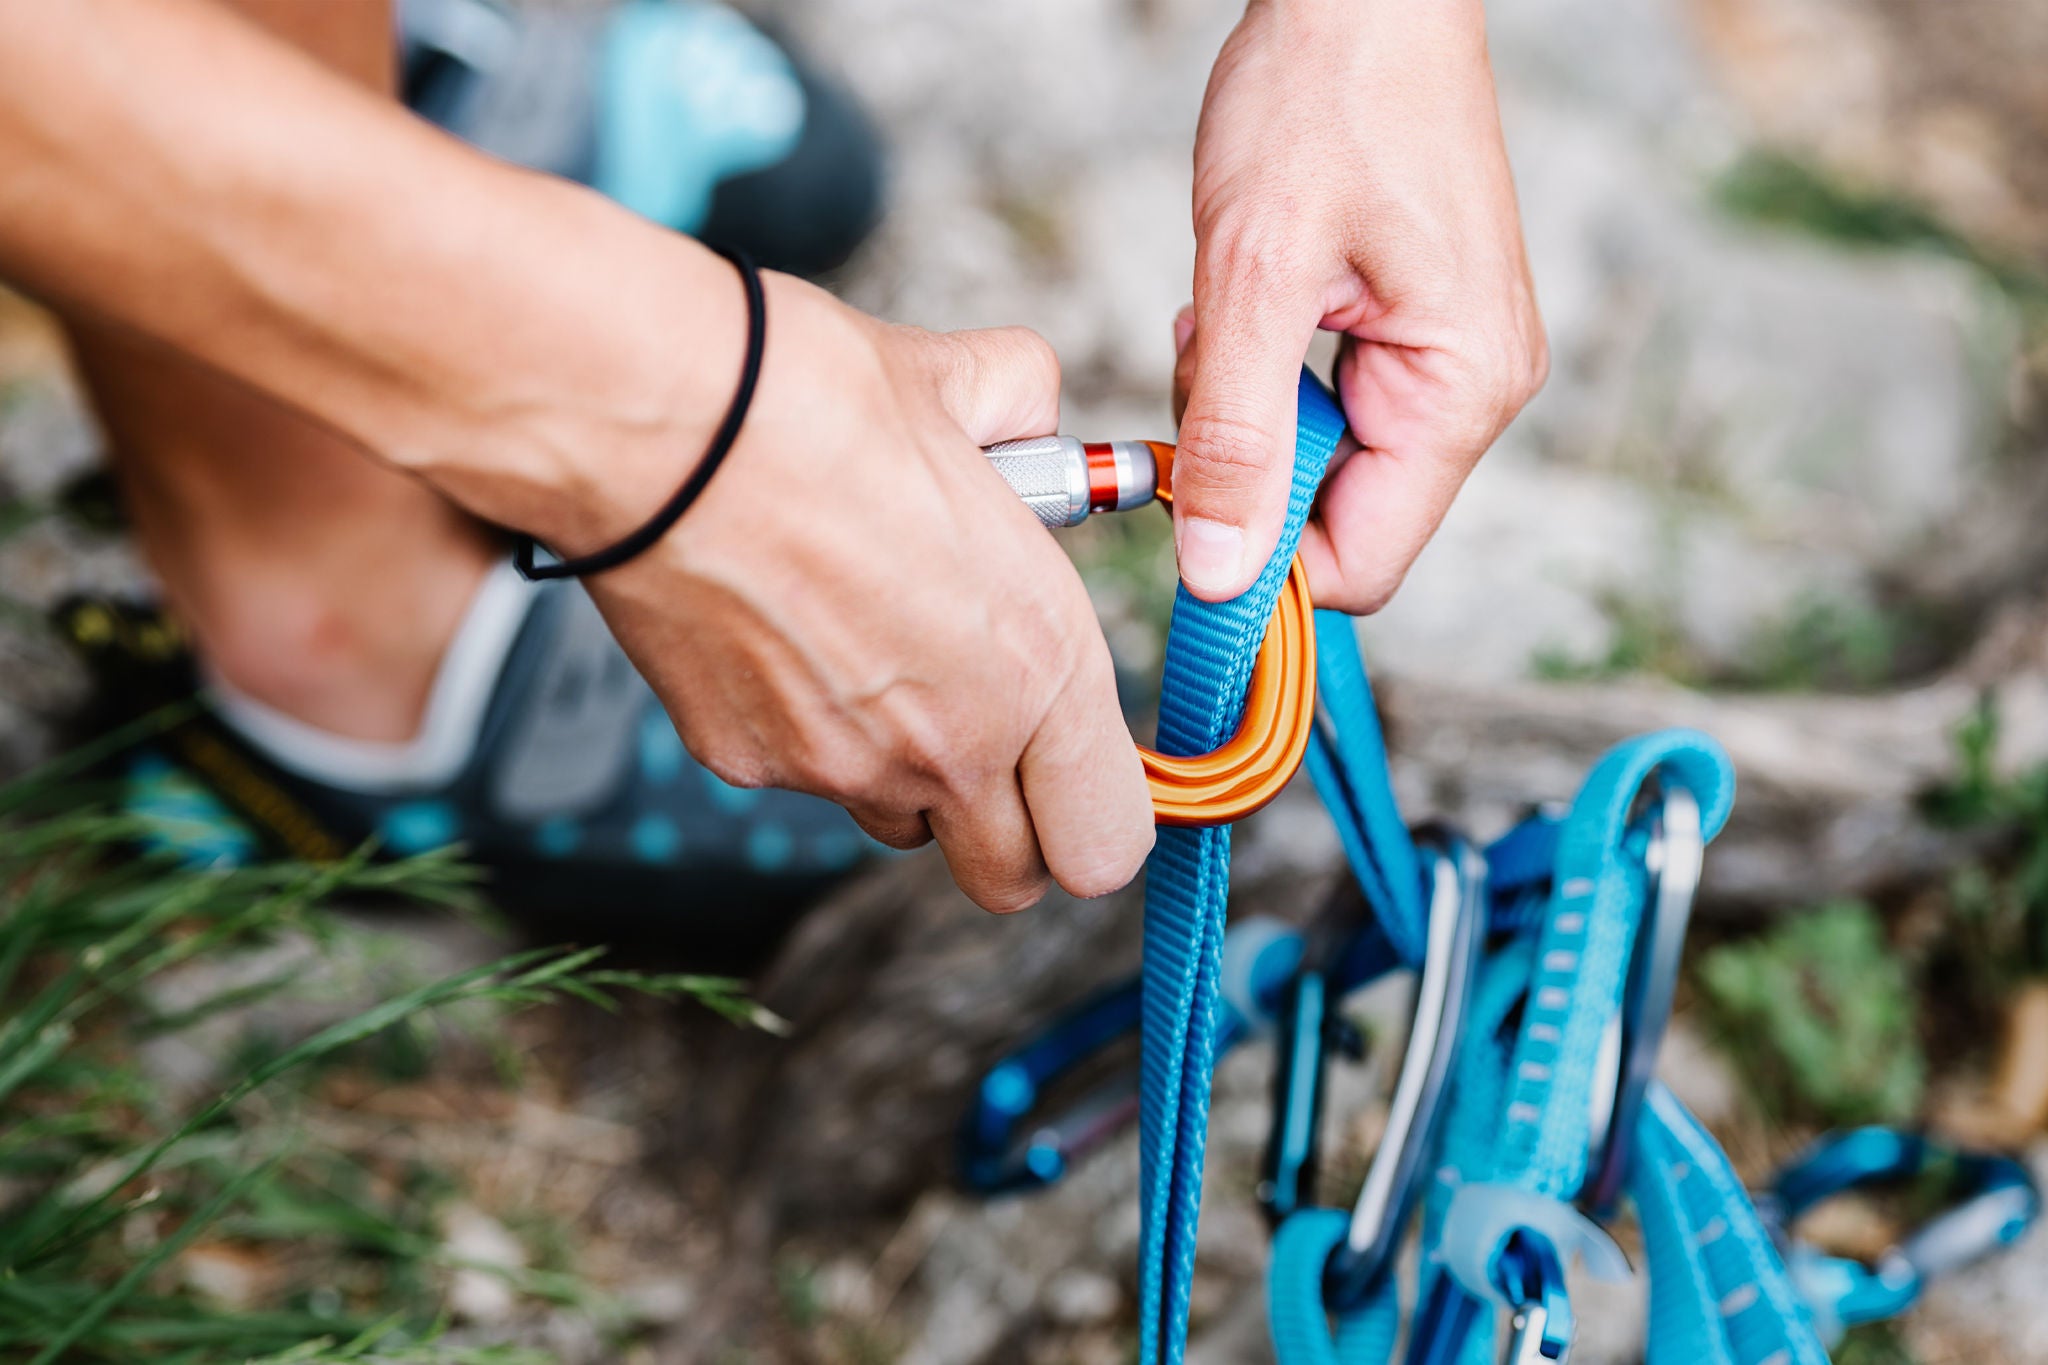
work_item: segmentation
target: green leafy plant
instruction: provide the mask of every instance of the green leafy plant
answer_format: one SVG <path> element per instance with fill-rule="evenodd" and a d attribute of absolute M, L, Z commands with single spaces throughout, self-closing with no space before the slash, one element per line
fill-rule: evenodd
<path fill-rule="evenodd" d="M 1727 662 L 1706 658 L 1686 636 L 1676 606 L 1663 596 L 1644 594 L 1611 594 L 1600 605 L 1613 627 L 1603 653 L 1584 658 L 1556 648 L 1539 651 L 1531 663 L 1535 676 L 1552 681 L 1590 681 L 1650 673 L 1693 687 L 1767 691 L 1867 691 L 1936 655 L 1940 642 L 1936 621 L 1909 605 L 1873 605 L 1814 596 L 1795 602 L 1783 618 L 1762 623 L 1746 641 L 1739 657 Z"/>
<path fill-rule="evenodd" d="M 204 1026 L 307 991 L 307 958 L 252 981 L 225 974 L 196 1000 L 168 1006 L 157 987 L 175 974 L 288 938 L 313 945 L 313 966 L 367 933 L 322 909 L 331 899 L 397 895 L 454 908 L 469 904 L 471 874 L 446 854 L 381 865 L 362 855 L 331 865 L 276 864 L 229 871 L 198 870 L 126 853 L 138 831 L 126 817 L 78 800 L 71 764 L 0 789 L 0 1359 L 36 1365 L 236 1360 L 520 1365 L 534 1355 L 443 1338 L 439 1284 L 462 1263 L 435 1230 L 434 1205 L 453 1177 L 418 1165 L 372 1175 L 347 1154 L 321 1148 L 293 1120 L 307 1081 L 397 1029 L 452 1013 L 491 1016 L 569 998 L 613 1009 L 622 990 L 693 998 L 739 1023 L 774 1024 L 730 979 L 620 972 L 594 966 L 600 950 L 539 949 L 387 991 L 384 1000 L 338 1021 L 240 1053 L 231 1081 L 202 1101 L 181 1100 L 141 1055 L 142 1041 L 202 1037 Z M 194 1290 L 181 1270 L 190 1251 L 212 1241 L 278 1266 L 280 1286 L 258 1306 L 227 1307 Z M 523 1293 L 573 1303 L 588 1292 L 566 1273 L 484 1265 Z"/>
<path fill-rule="evenodd" d="M 1830 1354 L 1835 1365 L 1917 1365 L 1917 1358 L 1908 1347 L 1894 1323 L 1885 1322 L 1863 1325 L 1850 1329 Z"/>
<path fill-rule="evenodd" d="M 1958 963 L 1971 991 L 1988 998 L 2001 998 L 2020 978 L 2048 971 L 2048 768 L 2009 775 L 1998 773 L 1995 760 L 2000 725 L 1994 708 L 1980 704 L 1957 733 L 1958 770 L 1955 781 L 1930 796 L 1925 806 L 1932 821 L 1975 838 L 1977 854 L 1957 867 L 1948 879 L 1947 898 L 1951 911 L 1949 954 Z"/>
<path fill-rule="evenodd" d="M 1927 206 L 1880 187 L 1858 185 L 1811 162 L 1778 150 L 1755 150 L 1738 159 L 1716 184 L 1716 199 L 1728 212 L 1753 221 L 1799 230 L 1831 241 L 1858 246 L 1923 250 L 1965 261 L 1981 269 L 2038 322 L 2048 303 L 2048 277 L 2024 261 L 1983 248 Z"/>
<path fill-rule="evenodd" d="M 1798 602 L 1784 619 L 1758 632 L 1729 681 L 1733 686 L 1778 691 L 1865 691 L 1897 675 L 1901 660 L 1911 654 L 1926 654 L 1931 625 L 1908 611 L 1815 596 Z"/>
<path fill-rule="evenodd" d="M 1639 674 L 1654 674 L 1690 685 L 1704 681 L 1705 670 L 1684 635 L 1674 606 L 1662 598 L 1617 593 L 1606 596 L 1599 604 L 1613 627 L 1603 652 L 1584 658 L 1556 646 L 1540 649 L 1531 660 L 1531 672 L 1541 680 L 1563 682 L 1599 681 Z"/>
<path fill-rule="evenodd" d="M 1831 1124 L 1906 1120 L 1917 1111 L 1925 1086 L 1926 1066 L 1916 1033 L 1916 1001 L 1907 971 L 1887 943 L 1876 912 L 1859 902 L 1839 901 L 1797 915 L 1757 937 L 1718 946 L 1702 957 L 1697 974 L 1710 1014 L 1725 1045 L 1738 1056 L 1744 1074 L 1758 1083 L 1760 1096 L 1782 1118 L 1808 1118 Z"/>

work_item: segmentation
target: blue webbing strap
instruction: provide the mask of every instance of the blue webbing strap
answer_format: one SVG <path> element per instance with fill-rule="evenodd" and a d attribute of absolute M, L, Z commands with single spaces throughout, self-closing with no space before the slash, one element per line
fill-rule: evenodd
<path fill-rule="evenodd" d="M 1276 1360 L 1282 1365 L 1377 1365 L 1390 1359 L 1399 1330 L 1399 1302 L 1389 1274 L 1358 1308 L 1335 1318 L 1334 1329 L 1323 1303 L 1322 1286 L 1330 1257 L 1347 1238 L 1350 1220 L 1347 1210 L 1307 1206 L 1290 1215 L 1275 1233 L 1268 1273 L 1269 1328 Z"/>
<path fill-rule="evenodd" d="M 1469 1186 L 1493 1182 L 1563 1209 L 1585 1177 L 1591 1137 L 1590 1101 L 1602 1031 L 1621 1008 L 1646 882 L 1641 835 L 1629 832 L 1629 810 L 1641 786 L 1661 768 L 1694 792 L 1708 836 L 1720 828 L 1732 798 L 1732 774 L 1718 745 L 1693 732 L 1669 731 L 1620 745 L 1597 764 L 1556 839 L 1547 910 L 1485 963 L 1469 1015 L 1425 1226 L 1424 1292 L 1452 1289 L 1437 1258 L 1446 1204 Z M 1141 1365 L 1176 1365 L 1184 1356 L 1204 1153 L 1229 860 L 1229 829 L 1162 829 L 1148 871 L 1142 1004 L 1140 1324 Z M 1821 1365 L 1825 1358 L 1747 1196 L 1708 1134 L 1662 1089 L 1654 1089 L 1640 1116 L 1628 1187 L 1640 1210 L 1652 1280 L 1651 1359 L 1719 1365 Z M 1349 620 L 1318 612 L 1320 718 L 1307 765 L 1339 828 L 1347 857 L 1395 953 L 1413 965 L 1423 952 L 1424 920 L 1419 864 L 1393 800 L 1371 695 Z M 1251 590 L 1228 604 L 1177 597 L 1163 680 L 1159 748 L 1172 755 L 1210 751 L 1234 731 L 1257 648 L 1344 419 L 1327 389 L 1303 372 L 1293 485 L 1281 545 Z M 1390 1276 L 1332 1326 L 1322 1303 L 1323 1265 L 1349 1223 L 1341 1213 L 1303 1209 L 1278 1234 L 1271 1283 L 1275 1345 L 1282 1365 L 1381 1365 L 1394 1349 L 1399 1307 Z M 1503 842 L 1494 850 L 1519 902 L 1534 902 L 1548 830 Z M 1465 1340 L 1437 1342 L 1430 1358 L 1482 1365 L 1492 1356 L 1493 1313 L 1465 1311 L 1444 1315 Z"/>
<path fill-rule="evenodd" d="M 1392 791 L 1383 736 L 1352 619 L 1339 613 L 1317 612 L 1319 722 L 1306 764 L 1338 831 L 1351 868 L 1374 911 L 1378 926 L 1403 964 L 1419 967 L 1425 948 L 1426 916 L 1420 863 Z M 1336 1365 L 1340 1362 L 1383 1362 L 1391 1355 L 1399 1328 L 1399 1302 L 1393 1275 L 1382 1276 L 1362 1303 L 1336 1319 L 1333 1335 L 1323 1304 L 1324 1267 L 1348 1234 L 1349 1216 L 1334 1209 L 1303 1208 L 1290 1215 L 1276 1231 L 1269 1274 L 1269 1317 L 1276 1355 L 1284 1365 Z M 1533 839 L 1547 850 L 1547 830 Z M 1533 836 L 1523 835 L 1515 841 L 1518 849 Z"/>
<path fill-rule="evenodd" d="M 1733 770 L 1720 746 L 1697 732 L 1672 730 L 1624 742 L 1603 755 L 1586 779 L 1559 836 L 1549 914 L 1539 935 L 1535 970 L 1513 1057 L 1504 1113 L 1495 1120 L 1502 1149 L 1499 1171 L 1534 1193 L 1566 1201 L 1575 1197 L 1585 1178 L 1591 1140 L 1589 1108 L 1603 1032 L 1620 1011 L 1644 890 L 1640 853 L 1626 846 L 1629 811 L 1644 783 L 1661 767 L 1691 790 L 1700 805 L 1702 832 L 1710 840 L 1724 824 L 1733 799 Z"/>
<path fill-rule="evenodd" d="M 1140 1136 L 1141 1168 L 1140 1361 L 1172 1365 L 1184 1355 L 1205 1145 L 1230 847 L 1229 827 L 1195 829 L 1161 828 L 1148 866 L 1144 940 Z M 1252 666 L 1320 483 L 1345 424 L 1337 402 L 1306 370 L 1300 381 L 1296 452 L 1286 520 L 1278 548 L 1253 586 L 1232 602 L 1204 603 L 1181 589 L 1176 600 L 1165 659 L 1157 748 L 1171 756 L 1210 752 L 1236 731 Z"/>
<path fill-rule="evenodd" d="M 1628 1179 L 1651 1270 L 1648 1326 L 1649 1360 L 1667 1365 L 1825 1365 L 1827 1355 L 1746 1190 L 1711 1134 L 1660 1084 L 1652 1084 L 1637 1126 L 1636 1151 Z"/>
<path fill-rule="evenodd" d="M 1334 822 L 1350 866 L 1385 935 L 1404 964 L 1420 965 L 1426 932 L 1421 866 L 1392 791 L 1388 762 L 1376 706 L 1359 647 L 1354 619 L 1339 612 L 1316 612 L 1318 722 L 1305 764 Z"/>

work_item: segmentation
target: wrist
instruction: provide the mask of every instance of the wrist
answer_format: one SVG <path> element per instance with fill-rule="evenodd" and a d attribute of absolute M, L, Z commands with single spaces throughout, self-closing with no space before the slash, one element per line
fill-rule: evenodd
<path fill-rule="evenodd" d="M 1323 43 L 1349 39 L 1368 43 L 1374 51 L 1413 50 L 1417 44 L 1440 46 L 1448 42 L 1468 47 L 1474 40 L 1484 49 L 1486 12 L 1484 0 L 1433 0 L 1419 5 L 1413 0 L 1247 0 L 1247 19 L 1265 11 L 1284 30 L 1304 41 Z"/>
<path fill-rule="evenodd" d="M 586 192 L 521 177 L 532 194 L 510 209 L 487 251 L 470 253 L 462 272 L 469 301 L 463 336 L 439 338 L 434 350 L 457 366 L 426 405 L 396 412 L 399 429 L 370 438 L 374 447 L 484 518 L 529 533 L 562 554 L 582 554 L 609 544 L 643 523 L 690 477 L 731 400 L 746 343 L 747 313 L 741 284 L 731 265 L 689 240 L 652 226 Z"/>

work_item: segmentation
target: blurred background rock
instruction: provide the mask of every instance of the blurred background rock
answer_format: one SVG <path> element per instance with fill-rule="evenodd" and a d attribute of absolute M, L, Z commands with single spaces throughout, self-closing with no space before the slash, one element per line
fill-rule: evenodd
<path fill-rule="evenodd" d="M 1700 724 L 1732 748 L 1745 783 L 1734 826 L 1709 859 L 1706 912 L 1665 1071 L 1753 1174 L 1830 1122 L 1923 1120 L 1967 1138 L 2024 1145 L 2048 1171 L 2048 612 L 2043 384 L 2048 343 L 2048 1 L 2021 0 L 1526 0 L 1492 7 L 1493 59 L 1554 364 L 1548 387 L 1488 456 L 1395 604 L 1361 628 L 1383 690 L 1409 813 L 1449 813 L 1488 834 L 1527 801 L 1568 796 L 1590 756 L 1628 730 Z M 975 1069 L 1047 1011 L 1136 965 L 1136 900 L 1053 904 L 1013 921 L 982 920 L 925 858 L 889 866 L 808 922 L 758 988 L 797 1028 L 779 1041 L 648 1010 L 607 1025 L 561 1010 L 535 1043 L 564 1114 L 603 1109 L 627 1201 L 581 1198 L 560 1235 L 626 1311 L 598 1333 L 568 1308 L 450 1287 L 458 1313 L 571 1358 L 968 1362 L 1121 1361 L 1133 1338 L 1136 1142 L 1124 1141 L 1047 1197 L 984 1205 L 945 1190 L 946 1140 Z M 1189 291 L 1189 146 L 1208 64 L 1236 16 L 1234 0 L 761 0 L 742 6 L 847 78 L 889 136 L 890 215 L 834 286 L 872 312 L 937 328 L 1021 321 L 1047 334 L 1066 366 L 1065 429 L 1097 438 L 1169 431 L 1170 319 Z M 66 592 L 142 581 L 120 539 L 44 509 L 98 454 L 50 331 L 28 304 L 0 299 L 0 583 L 17 610 L 0 625 L 0 768 L 46 753 L 80 679 L 32 618 Z M 1266 1058 L 1249 1048 L 1219 1078 L 1192 1360 L 1263 1360 L 1263 1229 L 1249 1200 L 1266 1107 Z M 1845 1360 L 2048 1360 L 2048 1238 L 1950 1282 L 1899 1327 L 1859 1335 Z M 1141 517 L 1071 535 L 1118 658 L 1138 678 L 1156 670 L 1173 569 L 1163 518 Z M 1339 863 L 1334 839 L 1304 789 L 1245 828 L 1237 906 L 1301 918 Z M 1585 1363 L 1633 1358 L 1643 1317 L 1633 1294 L 1587 1289 Z M 1359 1171 L 1381 1116 L 1372 1066 L 1340 1081 L 1341 1175 Z M 492 1181 L 497 1208 L 463 1203 L 450 1237 L 517 1240 L 518 1182 Z M 673 1263 L 621 1262 L 625 1226 L 675 1228 Z M 1878 1214 L 1828 1233 L 1849 1245 L 1883 1244 Z M 1399 1034 L 1399 999 L 1376 1001 L 1377 1038 Z M 524 1128 L 491 1130 L 516 1153 Z"/>

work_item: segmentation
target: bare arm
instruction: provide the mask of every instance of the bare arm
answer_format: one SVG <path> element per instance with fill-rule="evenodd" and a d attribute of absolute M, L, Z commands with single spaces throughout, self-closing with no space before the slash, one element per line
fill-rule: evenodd
<path fill-rule="evenodd" d="M 700 247 L 651 230 L 599 196 L 483 158 L 211 5 L 192 0 L 16 0 L 0 7 L 0 271 L 55 303 L 137 330 L 303 410 L 387 460 L 440 480 L 483 516 L 578 543 L 624 526 L 563 524 L 590 499 L 559 497 L 562 486 L 591 478 L 590 450 L 606 452 L 603 474 L 623 513 L 657 504 L 694 432 L 670 430 L 649 450 L 646 396 L 661 389 L 670 411 L 714 419 L 737 362 L 744 312 L 727 267 Z M 587 326 L 593 296 L 606 299 L 605 328 Z M 468 448 L 482 427 L 493 435 L 489 453 Z"/>

